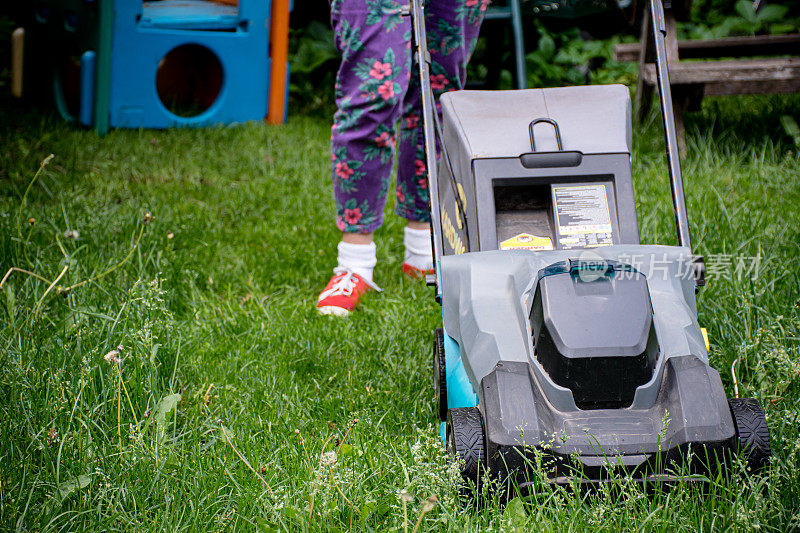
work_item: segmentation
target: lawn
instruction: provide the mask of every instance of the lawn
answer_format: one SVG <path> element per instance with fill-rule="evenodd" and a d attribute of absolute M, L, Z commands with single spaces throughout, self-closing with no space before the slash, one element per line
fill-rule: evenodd
<path fill-rule="evenodd" d="M 775 459 L 766 477 L 714 479 L 703 494 L 688 484 L 650 495 L 623 480 L 606 490 L 577 495 L 542 485 L 536 498 L 504 505 L 490 496 L 478 505 L 463 506 L 439 442 L 432 383 L 431 343 L 441 316 L 430 289 L 401 277 L 402 225 L 387 207 L 387 222 L 379 232 L 377 282 L 385 291 L 368 296 L 362 308 L 346 320 L 317 316 L 313 306 L 334 265 L 336 234 L 329 181 L 328 120 L 294 115 L 282 128 L 260 124 L 207 130 L 113 131 L 104 138 L 68 127 L 53 118 L 5 105 L 0 130 L 0 276 L 15 266 L 0 292 L 0 530 L 468 530 L 787 530 L 800 528 L 800 311 L 800 153 L 780 127 L 779 116 L 798 113 L 798 97 L 742 97 L 708 101 L 689 121 L 689 155 L 684 164 L 688 204 L 696 250 L 707 257 L 710 279 L 699 300 L 699 322 L 709 330 L 712 366 L 720 370 L 728 395 L 734 395 L 731 365 L 736 359 L 739 394 L 759 398 L 767 410 Z M 675 243 L 673 220 L 659 125 L 654 117 L 635 132 L 634 177 L 642 242 Z M 49 153 L 54 156 L 33 180 Z"/>

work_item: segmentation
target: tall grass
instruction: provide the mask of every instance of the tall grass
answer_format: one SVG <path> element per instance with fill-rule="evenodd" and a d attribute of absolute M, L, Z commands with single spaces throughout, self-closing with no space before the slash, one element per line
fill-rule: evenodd
<path fill-rule="evenodd" d="M 336 235 L 329 184 L 328 123 L 294 116 L 284 128 L 255 125 L 211 130 L 115 131 L 103 139 L 24 112 L 10 111 L 0 129 L 0 276 L 16 267 L 0 288 L 0 528 L 8 530 L 498 530 L 797 530 L 800 489 L 798 321 L 800 216 L 800 158 L 788 139 L 775 134 L 780 115 L 798 109 L 796 97 L 749 97 L 709 102 L 689 123 L 689 156 L 685 164 L 689 209 L 696 248 L 710 260 L 710 280 L 699 301 L 699 319 L 711 334 L 711 360 L 732 396 L 731 364 L 736 361 L 740 395 L 758 397 L 766 408 L 775 458 L 765 478 L 715 478 L 702 493 L 689 483 L 650 494 L 623 478 L 596 492 L 572 493 L 538 482 L 536 497 L 503 502 L 497 492 L 479 486 L 482 496 L 465 505 L 438 439 L 431 381 L 431 331 L 441 320 L 429 289 L 401 277 L 402 225 L 389 211 L 379 235 L 377 281 L 384 289 L 346 321 L 317 316 L 312 306 L 334 263 Z M 642 242 L 675 242 L 659 126 L 651 122 L 637 132 L 634 171 Z M 727 272 L 728 257 L 760 257 L 758 276 Z M 33 176 L 50 152 L 55 155 L 33 182 Z"/>

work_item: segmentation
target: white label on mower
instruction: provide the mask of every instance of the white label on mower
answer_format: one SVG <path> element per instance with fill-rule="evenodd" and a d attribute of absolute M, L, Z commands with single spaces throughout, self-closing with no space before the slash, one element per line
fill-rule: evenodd
<path fill-rule="evenodd" d="M 560 238 L 560 242 L 563 248 L 592 247 L 608 245 L 612 244 L 612 228 L 606 193 L 605 184 L 593 185 L 563 186 L 553 187 L 553 199 Z"/>

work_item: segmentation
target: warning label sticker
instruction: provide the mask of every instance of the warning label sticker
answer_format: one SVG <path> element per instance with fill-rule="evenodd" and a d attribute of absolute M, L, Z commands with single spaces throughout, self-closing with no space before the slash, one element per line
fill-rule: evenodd
<path fill-rule="evenodd" d="M 500 250 L 516 249 L 531 250 L 537 251 L 542 250 L 553 250 L 553 247 L 551 239 L 546 237 L 540 237 L 525 233 L 523 233 L 500 243 Z"/>
<path fill-rule="evenodd" d="M 561 244 L 563 248 L 594 247 L 612 244 L 612 228 L 606 193 L 605 184 L 592 185 L 561 186 L 553 188 L 553 201 Z"/>
<path fill-rule="evenodd" d="M 577 248 L 589 248 L 612 245 L 613 243 L 611 233 L 603 234 L 590 233 L 588 234 L 574 235 L 562 238 L 561 241 L 562 248 L 566 249 Z"/>

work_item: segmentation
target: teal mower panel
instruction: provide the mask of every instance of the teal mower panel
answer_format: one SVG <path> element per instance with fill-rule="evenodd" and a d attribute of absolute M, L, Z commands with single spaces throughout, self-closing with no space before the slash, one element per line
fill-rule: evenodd
<path fill-rule="evenodd" d="M 478 399 L 464 368 L 458 344 L 457 344 L 444 329 L 445 362 L 447 394 L 447 405 L 448 409 L 463 407 L 474 407 L 478 405 Z M 445 422 L 440 423 L 440 434 L 443 446 L 446 446 Z"/>

